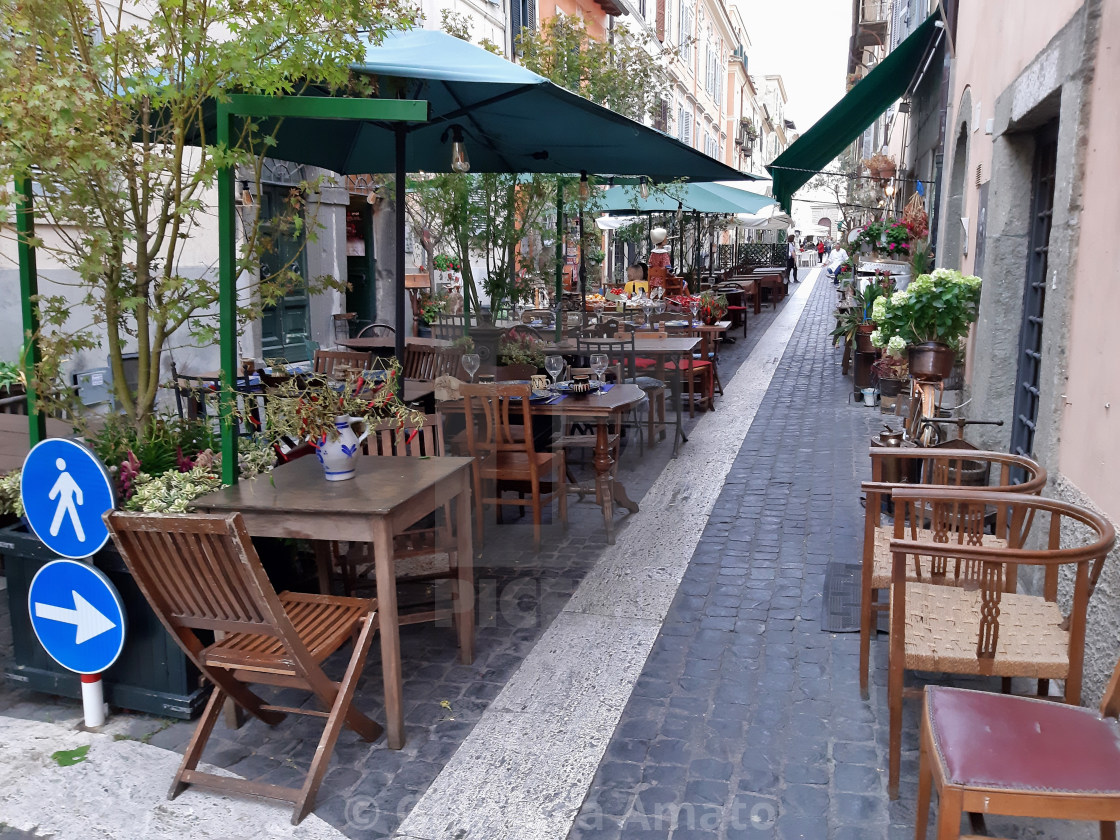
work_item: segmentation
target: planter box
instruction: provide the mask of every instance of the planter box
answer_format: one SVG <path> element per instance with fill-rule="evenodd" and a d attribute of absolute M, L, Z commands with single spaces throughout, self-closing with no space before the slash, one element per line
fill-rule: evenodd
<path fill-rule="evenodd" d="M 189 719 L 199 714 L 210 690 L 202 687 L 198 671 L 168 634 L 150 608 L 119 554 L 110 544 L 94 557 L 94 565 L 106 574 L 121 595 L 127 617 L 126 642 L 120 658 L 103 676 L 106 701 L 114 706 L 166 717 Z M 46 653 L 32 629 L 28 608 L 28 591 L 35 573 L 47 563 L 58 558 L 21 524 L 0 529 L 0 551 L 3 555 L 13 639 L 13 660 L 4 672 L 7 678 L 33 690 L 71 698 L 81 698 L 79 677 L 61 667 Z"/>

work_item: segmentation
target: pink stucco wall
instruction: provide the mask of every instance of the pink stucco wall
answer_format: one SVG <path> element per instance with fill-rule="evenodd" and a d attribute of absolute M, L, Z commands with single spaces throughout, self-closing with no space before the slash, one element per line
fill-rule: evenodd
<path fill-rule="evenodd" d="M 1023 0 L 962 0 L 957 29 L 956 66 L 954 70 L 947 135 L 950 139 L 956 136 L 962 121 L 968 120 L 971 127 L 965 195 L 961 215 L 969 219 L 968 254 L 962 263 L 962 269 L 971 272 L 975 250 L 977 191 L 972 185 L 977 164 L 982 165 L 982 181 L 989 180 L 992 155 L 992 136 L 985 134 L 986 121 L 994 116 L 995 100 L 1062 28 L 1082 5 L 1083 0 L 1048 0 L 1024 4 Z M 958 113 L 966 89 L 970 91 L 973 114 Z M 975 121 L 977 105 L 981 107 L 979 120 Z"/>
<path fill-rule="evenodd" d="M 1120 220 L 1120 197 L 1116 183 L 1120 168 L 1120 110 L 1116 106 L 1116 91 L 1120 89 L 1120 3 L 1104 2 L 1092 96 L 1078 254 L 1079 258 L 1071 310 L 1068 379 L 1059 455 L 1061 471 L 1114 521 L 1120 521 L 1120 481 L 1116 480 L 1120 462 L 1120 349 L 1118 323 L 1120 316 L 1120 285 L 1115 278 L 1120 269 L 1120 247 L 1117 243 L 1117 225 Z"/>

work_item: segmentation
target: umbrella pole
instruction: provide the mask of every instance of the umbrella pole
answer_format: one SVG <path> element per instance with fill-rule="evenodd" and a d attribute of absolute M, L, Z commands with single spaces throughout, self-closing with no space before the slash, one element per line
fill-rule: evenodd
<path fill-rule="evenodd" d="M 395 262 L 396 286 L 394 302 L 395 310 L 395 354 L 403 369 L 405 346 L 405 298 L 407 294 L 405 286 L 405 252 L 406 150 L 407 135 L 402 125 L 395 128 L 395 222 L 396 246 Z M 398 396 L 403 399 L 404 391 L 403 375 L 398 382 Z"/>
<path fill-rule="evenodd" d="M 693 274 L 696 285 L 694 291 L 698 292 L 700 287 L 700 267 L 699 260 L 701 245 L 701 236 L 699 212 L 695 210 L 693 214 L 694 230 L 693 269 Z"/>
<path fill-rule="evenodd" d="M 579 207 L 578 225 L 579 245 L 579 276 L 581 307 L 581 313 L 586 313 L 586 269 L 584 239 L 584 210 L 582 202 Z"/>
<path fill-rule="evenodd" d="M 558 313 L 563 291 L 564 247 L 563 178 L 558 176 L 557 181 L 556 208 L 556 232 L 554 280 L 555 286 L 555 297 Z M 555 324 L 555 338 L 558 342 L 562 337 L 562 327 L 561 320 L 558 314 Z"/>
<path fill-rule="evenodd" d="M 33 447 L 46 437 L 46 419 L 38 405 L 39 399 L 35 389 L 35 368 L 40 358 L 39 337 L 39 311 L 34 299 L 38 295 L 36 255 L 33 239 L 35 234 L 34 221 L 33 189 L 31 179 L 22 173 L 16 180 L 16 189 L 21 199 L 16 218 L 17 230 L 23 330 L 28 339 L 24 373 L 29 429 L 29 447 Z"/>

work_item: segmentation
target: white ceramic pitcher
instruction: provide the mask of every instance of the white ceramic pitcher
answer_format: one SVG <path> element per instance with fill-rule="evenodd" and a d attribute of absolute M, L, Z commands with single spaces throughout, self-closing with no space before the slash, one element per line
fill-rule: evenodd
<path fill-rule="evenodd" d="M 337 439 L 329 439 L 316 448 L 316 454 L 323 467 L 326 481 L 339 481 L 351 479 L 355 476 L 356 461 L 359 445 L 369 434 L 368 425 L 361 436 L 356 435 L 351 427 L 352 418 L 348 416 L 338 416 L 335 423 L 338 434 Z"/>

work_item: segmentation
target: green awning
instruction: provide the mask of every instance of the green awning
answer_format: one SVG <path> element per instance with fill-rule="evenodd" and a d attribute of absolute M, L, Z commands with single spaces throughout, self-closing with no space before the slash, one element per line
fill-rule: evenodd
<path fill-rule="evenodd" d="M 845 97 L 772 162 L 766 167 L 773 177 L 773 194 L 784 210 L 790 211 L 792 194 L 839 155 L 854 140 L 907 91 L 926 56 L 939 29 L 940 13 L 935 11 L 873 69 L 847 93 Z"/>

